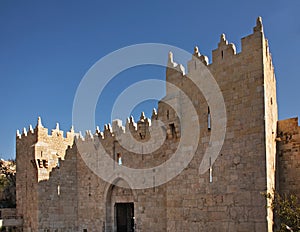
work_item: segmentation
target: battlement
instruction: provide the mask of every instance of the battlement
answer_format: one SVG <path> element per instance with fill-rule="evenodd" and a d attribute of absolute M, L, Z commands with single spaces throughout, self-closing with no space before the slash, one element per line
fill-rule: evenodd
<path fill-rule="evenodd" d="M 222 73 L 222 69 L 227 68 L 231 69 L 236 68 L 240 68 L 244 72 L 255 68 L 256 70 L 260 69 L 263 70 L 263 65 L 266 65 L 273 73 L 274 69 L 271 54 L 269 50 L 268 40 L 265 38 L 263 30 L 262 18 L 258 17 L 252 34 L 246 36 L 241 39 L 241 51 L 237 53 L 235 44 L 229 42 L 226 38 L 225 34 L 221 34 L 217 48 L 212 51 L 212 62 L 210 62 L 207 56 L 200 53 L 199 47 L 195 45 L 194 52 L 190 60 L 187 64 L 187 72 L 183 65 L 175 62 L 172 52 L 169 53 L 168 58 L 168 67 L 166 71 L 166 75 L 167 81 L 176 85 L 182 85 L 183 82 L 188 79 L 189 74 L 199 67 L 199 61 L 208 68 L 217 79 L 226 78 L 228 82 L 234 80 L 228 76 L 226 72 Z M 171 90 L 167 88 L 167 94 L 173 94 Z M 216 71 L 218 74 L 215 76 Z"/>
<path fill-rule="evenodd" d="M 73 139 L 73 138 L 75 135 L 73 125 L 71 128 L 66 134 L 66 137 L 64 137 L 64 133 L 59 127 L 59 123 L 56 123 L 56 128 L 51 130 L 51 134 L 49 134 L 49 130 L 42 125 L 42 122 L 41 117 L 38 117 L 37 124 L 34 130 L 31 124 L 29 126 L 28 132 L 27 129 L 24 127 L 21 134 L 19 130 L 16 131 L 16 136 L 17 140 L 20 140 L 29 137 L 36 137 L 36 138 L 48 136 L 49 137 L 53 137 L 65 139 Z"/>
<path fill-rule="evenodd" d="M 298 117 L 294 117 L 296 118 L 291 118 L 283 120 L 279 120 L 278 123 L 278 133 L 280 134 L 282 132 L 286 132 L 288 131 L 295 132 L 299 131 L 300 127 L 298 121 Z"/>
<path fill-rule="evenodd" d="M 96 126 L 94 134 L 91 130 L 86 130 L 84 136 L 83 136 L 81 131 L 77 132 L 74 131 L 73 125 L 70 130 L 66 132 L 66 136 L 64 136 L 64 131 L 60 130 L 59 123 L 57 123 L 55 129 L 52 129 L 49 135 L 49 129 L 42 125 L 41 117 L 38 117 L 37 124 L 35 128 L 33 129 L 32 125 L 30 125 L 28 131 L 24 128 L 22 133 L 17 129 L 16 136 L 17 140 L 21 141 L 28 138 L 35 138 L 37 142 L 33 145 L 46 145 L 41 141 L 52 139 L 70 142 L 70 140 L 88 141 L 92 140 L 96 138 L 103 140 L 109 139 L 116 136 L 120 136 L 123 134 L 131 133 L 134 138 L 141 141 L 143 140 L 147 141 L 149 139 L 151 130 L 155 130 L 155 121 L 158 120 L 158 117 L 156 109 L 153 109 L 151 119 L 146 117 L 144 112 L 141 112 L 141 116 L 137 122 L 135 122 L 133 116 L 127 118 L 125 126 L 123 125 L 122 120 L 118 119 L 113 120 L 112 124 L 105 124 L 102 132 L 99 127 L 100 126 Z M 172 139 L 171 131 L 167 129 L 167 138 Z M 180 137 L 179 131 L 178 132 L 176 138 Z M 154 127 L 150 127 L 153 125 L 154 123 Z"/>
<path fill-rule="evenodd" d="M 171 83 L 180 88 L 190 99 L 197 110 L 199 118 L 199 122 L 202 128 L 208 127 L 202 136 L 210 136 L 211 123 L 206 119 L 210 117 L 210 109 L 207 100 L 201 94 L 195 85 L 190 81 L 188 76 L 202 65 L 206 66 L 217 82 L 221 90 L 228 109 L 230 109 L 231 105 L 237 106 L 237 98 L 232 99 L 233 94 L 231 88 L 235 91 L 243 85 L 253 86 L 253 91 L 262 93 L 261 83 L 267 82 L 266 77 L 272 76 L 273 68 L 267 40 L 264 37 L 262 19 L 258 17 L 254 28 L 253 33 L 241 39 L 241 52 L 237 53 L 234 44 L 228 42 L 224 33 L 220 36 L 220 40 L 216 49 L 212 51 L 212 63 L 209 63 L 208 57 L 200 53 L 198 47 L 196 46 L 190 60 L 187 64 L 187 74 L 183 65 L 175 62 L 171 51 L 168 55 L 168 65 L 166 69 L 166 76 L 167 82 Z M 73 145 L 74 139 L 78 141 L 90 141 L 96 138 L 101 140 L 110 142 L 120 136 L 126 136 L 129 134 L 138 141 L 147 142 L 150 138 L 152 132 L 156 133 L 157 127 L 157 121 L 162 121 L 165 135 L 165 139 L 171 139 L 178 140 L 181 136 L 180 116 L 174 112 L 181 112 L 180 103 L 181 99 L 176 88 L 167 86 L 166 97 L 159 102 L 158 108 L 158 112 L 154 109 L 150 119 L 142 112 L 140 118 L 135 122 L 133 117 L 128 118 L 124 126 L 121 120 L 116 119 L 111 124 L 105 124 L 102 132 L 97 126 L 94 133 L 88 129 L 83 136 L 81 132 L 75 133 L 73 126 L 64 136 L 64 132 L 59 128 L 58 122 L 56 128 L 51 130 L 50 135 L 48 129 L 43 126 L 40 116 L 35 129 L 30 125 L 28 130 L 24 128 L 22 134 L 17 130 L 17 143 L 27 140 L 33 146 L 43 148 L 55 146 L 54 150 L 58 150 L 59 157 L 64 158 L 64 153 L 63 148 L 59 148 L 59 144 L 67 147 Z M 239 98 L 249 98 L 248 90 L 240 93 Z M 264 75 L 264 65 L 270 67 L 271 75 Z M 267 97 L 275 101 L 276 97 L 271 95 Z M 171 105 L 178 107 L 178 109 L 172 109 Z M 272 93 L 274 90 L 269 90 L 265 93 Z M 57 151 L 50 151 L 54 153 Z"/>
<path fill-rule="evenodd" d="M 298 140 L 296 141 L 300 141 L 300 127 L 298 123 L 298 117 L 294 117 L 296 118 L 291 118 L 283 120 L 278 121 L 277 126 L 278 124 L 277 131 L 277 136 L 276 140 L 279 142 L 287 142 L 291 140 L 292 138 Z"/>
<path fill-rule="evenodd" d="M 198 46 L 194 47 L 194 52 L 192 58 L 192 60 L 188 62 L 188 73 L 195 68 L 195 60 L 200 60 L 204 65 L 209 66 L 226 65 L 226 61 L 229 61 L 229 65 L 231 59 L 235 57 L 239 57 L 245 54 L 255 53 L 258 48 L 262 48 L 264 43 L 266 43 L 266 57 L 271 60 L 271 55 L 269 51 L 268 42 L 264 37 L 262 18 L 258 17 L 256 22 L 256 26 L 253 29 L 253 33 L 241 39 L 241 52 L 237 53 L 235 44 L 229 43 L 226 38 L 225 34 L 221 34 L 219 43 L 217 48 L 212 51 L 212 61 L 210 64 L 208 57 L 202 54 L 200 54 Z M 178 64 L 173 61 L 173 55 L 170 51 L 168 62 L 168 67 L 174 69 L 174 72 L 169 70 L 169 74 L 178 72 L 184 76 L 185 72 L 184 66 L 182 64 Z"/>
<path fill-rule="evenodd" d="M 240 107 L 239 112 L 249 106 L 238 103 L 239 98 L 249 99 L 249 87 L 252 86 L 255 93 L 263 94 L 261 84 L 270 81 L 265 79 L 274 76 L 273 67 L 269 51 L 268 42 L 264 37 L 262 20 L 259 16 L 253 29 L 253 33 L 241 39 L 241 52 L 237 54 L 235 45 L 227 41 L 225 34 L 220 35 L 220 40 L 216 49 L 212 51 L 212 61 L 210 64 L 208 57 L 200 53 L 198 47 L 196 46 L 190 60 L 187 64 L 187 74 L 183 65 L 175 62 L 171 51 L 168 55 L 168 64 L 166 70 L 166 81 L 178 87 L 186 94 L 197 110 L 200 126 L 209 130 L 201 130 L 201 136 L 206 138 L 210 137 L 211 123 L 208 119 L 211 112 L 207 101 L 197 87 L 190 80 L 189 75 L 199 68 L 207 67 L 217 82 L 221 90 L 228 109 L 229 117 L 232 111 Z M 127 119 L 124 126 L 121 120 L 116 119 L 111 124 L 105 124 L 102 132 L 97 126 L 94 132 L 87 130 L 83 136 L 81 131 L 75 133 L 73 126 L 69 131 L 64 134 L 57 123 L 55 128 L 49 134 L 49 129 L 44 127 L 39 116 L 35 129 L 30 125 L 28 131 L 25 127 L 22 132 L 17 131 L 17 142 L 21 147 L 28 143 L 30 146 L 34 146 L 37 153 L 57 154 L 57 157 L 64 158 L 65 151 L 68 146 L 72 146 L 74 141 L 92 141 L 96 138 L 109 143 L 116 140 L 120 136 L 125 137 L 130 134 L 135 140 L 142 142 L 147 142 L 151 137 L 152 132 L 154 134 L 163 127 L 165 139 L 177 141 L 181 136 L 181 127 L 180 116 L 174 112 L 182 112 L 180 95 L 176 89 L 167 85 L 166 97 L 161 100 L 158 105 L 158 112 L 154 109 L 150 119 L 142 112 L 140 118 L 135 122 L 133 116 Z M 239 97 L 231 97 L 237 94 L 237 89 L 245 85 L 248 89 L 239 93 Z M 270 67 L 270 75 L 264 73 L 264 67 Z M 276 101 L 276 96 L 271 95 L 267 97 Z M 42 160 L 42 155 L 36 155 L 38 160 Z M 164 124 L 158 127 L 158 121 L 160 121 Z M 273 90 L 269 90 L 264 93 L 273 93 Z M 179 109 L 172 109 L 171 105 Z M 253 106 L 249 105 L 252 111 Z M 256 97 L 266 97 L 261 95 Z M 260 113 L 261 108 L 257 110 Z"/>
<path fill-rule="evenodd" d="M 273 220 L 271 208 L 266 209 L 262 191 L 273 191 L 275 184 L 275 159 L 277 151 L 281 151 L 288 168 L 298 153 L 300 137 L 298 119 L 290 119 L 278 122 L 278 132 L 276 137 L 277 114 L 276 91 L 276 82 L 268 42 L 264 37 L 262 20 L 259 16 L 251 34 L 241 39 L 241 51 L 237 53 L 235 45 L 227 40 L 225 34 L 221 35 L 216 49 L 212 51 L 212 62 L 196 46 L 186 68 L 175 60 L 171 51 L 168 55 L 168 64 L 166 70 L 166 96 L 158 102 L 158 108 L 154 110 L 149 118 L 142 112 L 138 120 L 130 116 L 123 125 L 121 120 L 115 119 L 109 124 L 105 124 L 102 131 L 96 126 L 95 131 L 75 132 L 76 126 L 65 133 L 59 128 L 59 124 L 52 130 L 43 126 L 39 117 L 36 127 L 25 128 L 22 133 L 17 131 L 17 197 L 18 215 L 24 216 L 24 228 L 49 229 L 72 228 L 75 222 L 80 226 L 79 230 L 97 231 L 104 230 L 111 231 L 116 219 L 116 202 L 132 202 L 135 216 L 143 231 L 185 231 L 193 224 L 193 231 L 202 231 L 204 227 L 208 231 L 271 231 Z M 133 188 L 135 178 L 142 175 L 121 175 L 123 167 L 152 173 L 143 179 L 146 189 L 135 189 L 133 198 L 129 198 L 128 191 L 117 186 L 120 179 Z M 205 85 L 206 76 L 202 76 L 202 71 L 211 75 L 216 87 L 212 89 L 210 84 Z M 183 169 L 165 183 L 159 182 L 161 178 L 169 177 L 175 169 L 180 168 L 184 164 Z M 100 178 L 99 169 L 109 175 L 107 180 Z M 224 138 L 220 136 L 219 124 L 225 127 Z M 217 106 L 224 104 L 225 117 Z M 221 101 L 216 104 L 217 93 L 222 96 Z M 201 170 L 203 162 L 207 163 L 207 169 Z M 221 150 L 213 151 L 209 149 L 219 146 Z M 162 170 L 167 172 L 159 174 L 160 167 L 166 165 Z M 293 176 L 295 184 L 300 174 Z M 200 129 L 194 130 L 197 122 Z M 109 162 L 104 162 L 107 157 L 111 158 Z M 58 227 L 53 228 L 53 220 Z M 184 215 L 182 209 L 187 209 Z"/>
<path fill-rule="evenodd" d="M 186 74 L 184 66 L 175 62 L 173 56 L 172 52 L 169 52 L 168 58 L 167 79 L 171 78 L 172 74 L 176 74 L 176 79 L 178 75 L 185 77 L 193 70 L 197 68 L 197 65 L 195 61 L 200 60 L 205 65 L 213 68 L 216 66 L 222 66 L 226 65 L 228 59 L 229 60 L 228 64 L 231 65 L 234 63 L 231 58 L 235 57 L 240 58 L 245 53 L 255 54 L 257 48 L 262 48 L 265 42 L 266 54 L 267 59 L 271 59 L 271 55 L 269 51 L 268 41 L 264 39 L 262 17 L 257 17 L 256 24 L 253 29 L 253 33 L 241 39 L 241 53 L 236 53 L 236 47 L 233 43 L 229 43 L 226 38 L 225 34 L 221 34 L 219 43 L 216 49 L 212 51 L 212 61 L 210 64 L 208 57 L 200 53 L 199 48 L 196 46 L 190 61 L 187 63 L 188 71 Z M 73 127 L 66 133 L 66 137 L 64 137 L 64 132 L 59 129 L 59 124 L 56 125 L 56 128 L 51 131 L 51 134 L 48 134 L 48 129 L 43 127 L 40 116 L 38 122 L 34 129 L 31 124 L 28 129 L 23 128 L 22 133 L 17 129 L 17 139 L 21 139 L 33 135 L 47 135 L 51 137 L 73 138 L 75 136 L 82 138 L 84 137 L 79 133 L 75 133 Z M 125 131 L 129 131 L 133 132 L 138 130 L 137 126 L 134 122 L 131 116 L 127 121 L 124 128 L 117 119 L 113 124 L 113 129 L 109 123 L 105 125 L 102 133 L 97 126 L 95 133 L 93 134 L 89 131 L 87 131 L 85 137 L 90 137 L 94 135 L 97 135 L 103 138 L 109 137 L 114 133 L 125 133 Z M 157 114 L 156 111 L 151 117 L 152 120 L 157 118 Z M 150 118 L 145 121 L 151 122 Z"/>

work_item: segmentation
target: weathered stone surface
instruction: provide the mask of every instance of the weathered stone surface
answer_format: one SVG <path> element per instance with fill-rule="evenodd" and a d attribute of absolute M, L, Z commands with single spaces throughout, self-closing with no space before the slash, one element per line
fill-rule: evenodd
<path fill-rule="evenodd" d="M 265 200 L 260 192 L 271 191 L 275 186 L 276 130 L 277 118 L 276 85 L 271 57 L 259 17 L 252 34 L 242 38 L 242 51 L 236 55 L 235 46 L 226 40 L 225 35 L 221 36 L 218 46 L 212 53 L 212 63 L 195 48 L 194 54 L 188 64 L 188 72 L 195 72 L 198 60 L 205 65 L 215 78 L 223 95 L 226 107 L 227 122 L 225 142 L 217 159 L 205 173 L 199 174 L 199 165 L 207 148 L 211 145 L 210 139 L 213 128 L 210 128 L 208 104 L 200 91 L 184 72 L 183 68 L 175 64 L 171 52 L 166 73 L 166 79 L 186 93 L 195 106 L 201 127 L 199 143 L 193 159 L 181 173 L 168 182 L 159 186 L 155 186 L 155 178 L 146 181 L 153 181 L 153 187 L 145 189 L 134 189 L 122 178 L 113 178 L 109 184 L 97 176 L 84 162 L 83 155 L 95 166 L 101 154 L 94 155 L 101 142 L 109 156 L 116 159 L 115 155 L 121 158 L 123 166 L 138 169 L 144 169 L 158 166 L 170 158 L 176 150 L 183 134 L 193 129 L 191 121 L 198 119 L 193 118 L 186 122 L 182 122 L 167 102 L 174 104 L 179 112 L 185 102 L 180 102 L 179 94 L 172 87 L 167 87 L 166 97 L 159 103 L 157 112 L 153 112 L 151 125 L 143 113 L 136 125 L 131 117 L 123 128 L 118 121 L 113 123 L 113 132 L 108 124 L 101 133 L 97 127 L 95 135 L 88 131 L 84 140 L 72 130 L 64 137 L 58 126 L 48 136 L 48 130 L 42 126 L 40 118 L 35 129 L 17 136 L 17 214 L 24 219 L 23 231 L 116 231 L 116 204 L 129 202 L 134 204 L 134 222 L 136 231 L 272 231 L 273 221 L 273 213 L 265 208 Z M 294 190 L 299 192 L 298 177 L 289 167 L 300 171 L 298 145 L 294 143 L 300 140 L 299 129 L 294 122 L 291 128 L 289 122 L 279 122 L 279 134 L 283 133 L 278 150 L 280 154 L 287 153 L 282 159 L 282 174 L 280 180 L 282 191 Z M 158 149 L 146 155 L 144 151 L 131 153 L 114 140 L 118 134 L 125 141 L 130 136 L 140 143 L 151 142 L 154 147 L 162 142 L 156 139 L 160 132 L 155 127 L 158 119 L 164 123 L 165 139 Z M 187 146 L 180 152 L 182 156 L 186 155 L 192 148 Z M 78 143 L 83 147 L 84 152 L 78 152 Z M 185 123 L 185 131 L 181 131 L 181 125 Z M 182 163 L 176 162 L 175 168 Z M 129 149 L 136 149 L 134 144 Z M 290 135 L 289 130 L 295 131 Z"/>
<path fill-rule="evenodd" d="M 277 164 L 279 176 L 277 188 L 281 194 L 295 194 L 300 200 L 300 137 L 300 128 L 298 125 L 298 118 L 292 118 L 290 119 L 282 120 L 278 122 L 277 135 L 277 147 L 278 152 L 277 159 L 278 159 Z"/>

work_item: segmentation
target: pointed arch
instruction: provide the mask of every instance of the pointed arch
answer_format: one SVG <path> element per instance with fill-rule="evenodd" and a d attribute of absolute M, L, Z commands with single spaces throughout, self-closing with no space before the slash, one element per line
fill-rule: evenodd
<path fill-rule="evenodd" d="M 136 201 L 137 203 L 137 194 L 135 190 L 130 187 L 127 181 L 122 178 L 118 177 L 109 183 L 107 183 L 104 191 L 105 213 L 106 213 L 105 218 L 105 225 L 106 231 L 116 231 L 116 219 L 115 204 L 118 203 L 131 203 L 135 204 Z"/>

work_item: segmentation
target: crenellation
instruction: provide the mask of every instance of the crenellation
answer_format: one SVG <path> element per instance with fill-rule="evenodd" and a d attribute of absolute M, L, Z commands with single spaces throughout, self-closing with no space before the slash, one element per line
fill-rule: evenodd
<path fill-rule="evenodd" d="M 79 131 L 79 133 L 75 136 L 77 140 L 81 140 L 84 141 L 84 136 L 83 136 L 81 131 Z"/>
<path fill-rule="evenodd" d="M 212 51 L 212 64 L 195 46 L 193 55 L 187 65 L 189 75 L 185 75 L 183 66 L 174 62 L 172 51 L 168 56 L 168 66 L 166 70 L 166 78 L 174 87 L 167 86 L 166 96 L 158 103 L 158 108 L 152 111 L 151 120 L 142 112 L 136 124 L 133 117 L 128 118 L 124 127 L 121 120 L 114 120 L 111 125 L 106 123 L 102 133 L 97 125 L 94 134 L 87 130 L 84 137 L 80 133 L 75 133 L 73 126 L 65 137 L 58 124 L 48 136 L 48 129 L 43 126 L 40 116 L 33 134 L 27 131 L 21 135 L 17 130 L 17 214 L 24 218 L 24 229 L 35 231 L 116 231 L 118 204 L 129 203 L 133 208 L 135 220 L 126 223 L 134 223 L 138 231 L 272 231 L 273 223 L 273 214 L 265 206 L 265 200 L 260 193 L 273 188 L 275 180 L 275 161 L 281 165 L 279 184 L 280 191 L 289 191 L 300 192 L 298 185 L 300 169 L 294 162 L 299 160 L 300 142 L 300 129 L 297 118 L 278 122 L 276 135 L 277 112 L 276 83 L 268 41 L 264 38 L 262 20 L 258 18 L 252 33 L 241 40 L 243 50 L 237 54 L 235 46 L 227 41 L 225 35 L 221 35 L 217 48 Z M 87 165 L 98 166 L 102 154 L 101 145 L 112 160 L 112 167 L 120 171 L 122 166 L 134 169 L 148 169 L 163 164 L 171 159 L 176 151 L 184 158 L 193 146 L 187 146 L 179 149 L 181 134 L 190 136 L 189 131 L 193 129 L 189 123 L 180 121 L 181 116 L 186 113 L 182 105 L 186 103 L 174 85 L 182 90 L 193 104 L 197 113 L 200 126 L 199 139 L 194 156 L 181 173 L 166 183 L 156 187 L 156 167 L 149 181 L 154 184 L 148 189 L 132 189 L 129 183 L 119 175 L 109 183 L 100 178 Z M 213 108 L 189 77 L 203 67 L 207 68 L 217 82 L 225 102 L 227 122 L 225 141 L 219 155 L 214 162 L 210 161 L 209 170 L 199 172 L 199 166 L 208 148 L 213 145 L 211 138 L 214 132 Z M 138 143 L 130 144 L 130 150 L 123 146 L 127 139 L 135 139 Z M 287 167 L 294 167 L 291 172 Z"/>
<path fill-rule="evenodd" d="M 185 74 L 185 69 L 183 65 L 182 64 L 178 64 L 177 67 L 176 65 L 174 69 L 178 72 L 182 74 L 183 77 Z"/>
<path fill-rule="evenodd" d="M 115 135 L 117 135 L 117 136 L 125 133 L 125 128 L 126 127 L 122 126 L 122 120 L 118 119 L 114 119 L 116 120 L 113 120 L 112 125 L 112 130 Z"/>
<path fill-rule="evenodd" d="M 212 51 L 212 63 L 219 63 L 227 61 L 229 61 L 231 58 L 232 57 L 236 55 L 236 48 L 234 44 L 232 43 L 228 43 L 228 41 L 225 36 L 225 34 L 222 34 L 220 37 L 220 41 L 218 44 L 218 48 Z"/>
<path fill-rule="evenodd" d="M 283 141 L 287 139 L 288 135 L 292 135 L 291 136 L 298 134 L 299 129 L 298 122 L 298 117 L 294 117 L 296 118 L 291 118 L 284 120 L 282 120 L 278 121 L 277 138 L 280 138 L 280 141 Z"/>
<path fill-rule="evenodd" d="M 71 126 L 70 131 L 69 130 L 66 134 L 66 140 L 69 140 L 70 141 L 71 139 L 72 141 L 75 135 L 74 126 Z"/>
<path fill-rule="evenodd" d="M 130 116 L 129 120 L 126 122 L 128 122 L 127 126 L 128 124 L 127 128 L 128 127 L 130 132 L 133 133 L 137 130 L 137 125 L 134 120 L 133 116 Z"/>
<path fill-rule="evenodd" d="M 104 138 L 104 135 L 102 131 L 101 133 L 99 126 L 96 126 L 96 128 L 95 132 L 94 137 L 96 137 L 101 140 L 105 139 Z"/>
<path fill-rule="evenodd" d="M 225 33 L 221 34 L 219 43 L 218 44 L 218 48 L 226 47 L 228 44 L 228 40 L 226 38 L 225 34 L 223 34 Z"/>
<path fill-rule="evenodd" d="M 86 130 L 84 140 L 87 141 L 93 141 L 94 139 L 94 137 L 91 131 L 92 130 Z"/>
<path fill-rule="evenodd" d="M 99 135 L 101 132 L 99 126 L 96 126 L 95 135 Z"/>
<path fill-rule="evenodd" d="M 173 57 L 173 53 L 170 51 L 168 54 L 168 61 L 167 66 L 171 68 L 175 68 L 177 65 L 177 63 L 175 63 Z"/>
<path fill-rule="evenodd" d="M 32 133 L 33 135 L 34 131 L 34 130 L 31 124 L 30 123 L 29 128 L 30 133 Z"/>
<path fill-rule="evenodd" d="M 256 25 L 253 29 L 254 34 L 255 33 L 258 32 L 263 33 L 263 30 L 262 17 L 258 17 L 256 21 Z"/>
<path fill-rule="evenodd" d="M 194 54 L 192 54 L 196 57 L 200 57 L 200 54 L 198 46 L 195 46 L 194 49 Z"/>
<path fill-rule="evenodd" d="M 111 138 L 113 134 L 112 135 L 111 125 L 109 124 L 105 124 L 104 127 L 103 136 L 104 134 L 104 139 L 109 138 Z"/>
<path fill-rule="evenodd" d="M 168 61 L 166 71 L 166 76 L 167 82 L 171 82 L 172 83 L 171 79 L 183 78 L 185 74 L 185 69 L 183 65 L 182 64 L 178 64 L 174 62 L 173 57 L 173 53 L 171 52 L 169 52 Z"/>
<path fill-rule="evenodd" d="M 22 136 L 23 134 L 26 138 L 27 134 L 27 131 L 25 127 L 23 129 Z"/>
<path fill-rule="evenodd" d="M 38 139 L 42 139 L 48 137 L 48 128 L 44 128 L 44 125 L 43 127 L 41 117 L 38 117 L 37 124 L 34 130 L 35 130 L 35 133 Z"/>
<path fill-rule="evenodd" d="M 158 115 L 156 110 L 154 107 L 152 111 L 151 121 L 153 121 L 158 119 Z"/>
<path fill-rule="evenodd" d="M 125 128 L 125 132 L 131 131 L 130 130 L 130 118 L 128 118 L 126 119 Z"/>
<path fill-rule="evenodd" d="M 200 55 L 199 48 L 196 46 L 194 49 L 194 53 L 192 57 L 192 60 L 196 58 L 199 59 L 206 67 L 209 63 L 209 61 L 208 57 L 201 54 Z M 189 68 L 188 69 L 189 71 Z"/>
<path fill-rule="evenodd" d="M 21 135 L 19 129 L 18 131 L 17 129 L 16 134 L 17 139 L 21 139 Z"/>
<path fill-rule="evenodd" d="M 30 123 L 28 130 L 24 127 L 21 134 L 19 130 L 17 130 L 16 134 L 19 140 L 29 136 L 30 135 L 34 136 L 36 139 L 37 140 L 42 140 L 46 141 L 52 137 L 61 137 L 63 140 L 68 141 L 72 141 L 75 135 L 74 129 L 73 125 L 67 133 L 66 132 L 66 137 L 64 137 L 64 131 L 60 130 L 59 125 L 59 123 L 57 123 L 55 129 L 53 129 L 51 130 L 51 134 L 48 133 L 49 130 L 43 126 L 41 122 L 41 118 L 39 116 L 37 124 L 35 128 L 34 129 Z"/>
<path fill-rule="evenodd" d="M 56 136 L 59 137 L 63 137 L 64 135 L 63 136 L 63 132 L 64 131 L 60 130 L 59 125 L 59 123 L 56 123 L 56 125 L 55 129 L 52 129 L 51 132 L 51 136 L 56 137 Z"/>
<path fill-rule="evenodd" d="M 143 140 L 148 139 L 149 139 L 150 134 L 149 131 L 149 121 L 147 117 L 146 119 L 144 112 L 141 112 L 140 120 L 137 123 L 137 128 L 136 132 L 139 137 L 139 139 Z"/>
<path fill-rule="evenodd" d="M 37 127 L 43 127 L 41 117 L 39 115 L 37 122 Z"/>

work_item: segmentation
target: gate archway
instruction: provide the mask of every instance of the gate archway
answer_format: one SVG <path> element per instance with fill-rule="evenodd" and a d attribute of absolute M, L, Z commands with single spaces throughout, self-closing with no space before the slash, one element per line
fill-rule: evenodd
<path fill-rule="evenodd" d="M 134 222 L 134 207 L 136 200 L 135 193 L 130 187 L 126 181 L 118 177 L 113 183 L 108 186 L 105 196 L 106 196 L 105 204 L 106 208 L 106 215 L 105 232 L 133 232 Z"/>

